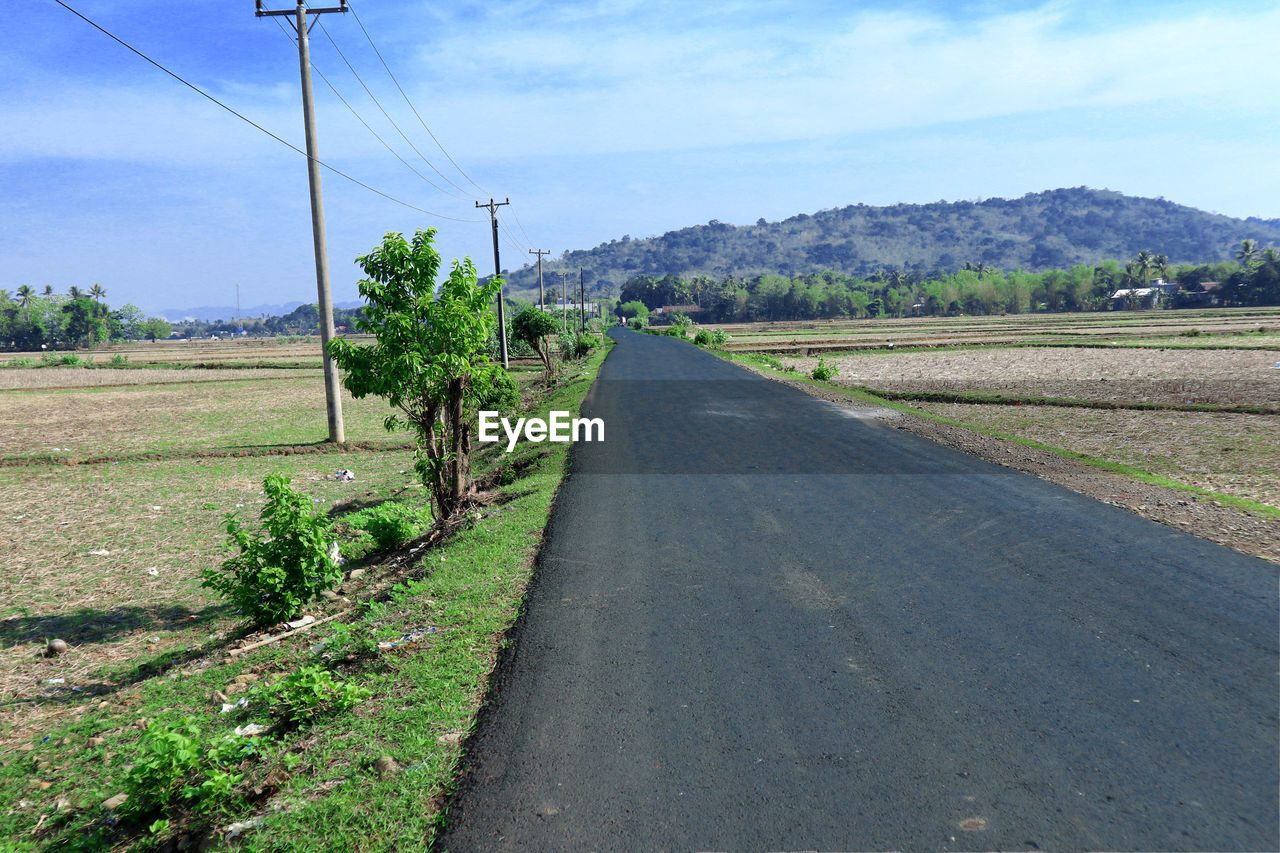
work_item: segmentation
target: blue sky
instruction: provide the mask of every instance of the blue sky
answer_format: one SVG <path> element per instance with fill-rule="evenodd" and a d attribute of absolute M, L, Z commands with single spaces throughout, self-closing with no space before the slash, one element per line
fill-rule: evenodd
<path fill-rule="evenodd" d="M 320 157 L 353 177 L 420 208 L 465 222 L 431 217 L 392 203 L 327 172 L 323 177 L 334 299 L 356 299 L 354 258 L 377 244 L 384 232 L 436 226 L 445 257 L 470 255 L 484 274 L 493 267 L 489 227 L 473 201 L 511 197 L 503 216 L 502 263 L 513 269 L 533 259 L 527 249 L 578 250 L 628 234 L 639 238 L 711 220 L 742 224 L 844 205 L 1007 197 L 1063 186 L 1106 187 L 1236 216 L 1280 217 L 1280 178 L 1273 140 L 1280 139 L 1279 3 L 1089 2 L 642 2 L 627 0 L 442 2 L 355 0 L 360 19 L 432 132 L 467 174 L 457 171 L 406 105 L 352 15 L 325 15 L 311 34 L 312 61 L 371 127 L 438 190 L 393 156 L 316 76 Z M 234 302 L 237 283 L 245 305 L 316 298 L 304 158 L 183 87 L 50 0 L 29 0 L 9 10 L 8 37 L 0 51 L 0 288 L 103 285 L 113 306 L 131 302 L 148 310 Z M 250 0 L 160 5 L 133 0 L 65 0 L 100 25 L 287 141 L 303 146 L 296 49 L 273 18 L 256 19 Z M 349 71 L 330 36 L 426 162 L 412 150 Z"/>

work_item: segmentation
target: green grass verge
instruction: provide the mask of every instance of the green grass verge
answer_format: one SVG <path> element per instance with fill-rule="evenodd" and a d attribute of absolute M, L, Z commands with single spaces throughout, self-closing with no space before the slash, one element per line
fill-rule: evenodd
<path fill-rule="evenodd" d="M 772 376 L 799 382 L 839 394 L 856 401 L 885 407 L 918 417 L 967 429 L 1017 443 L 1024 446 L 1046 451 L 1143 482 L 1163 486 L 1239 508 L 1270 519 L 1280 519 L 1280 509 L 1258 502 L 1201 488 L 1149 472 L 1139 468 L 1073 451 L 927 412 L 861 387 L 853 388 L 835 383 L 816 380 L 797 371 L 779 370 L 767 361 L 749 353 L 714 351 L 728 361 L 748 364 Z"/>
<path fill-rule="evenodd" d="M 505 632 L 514 623 L 568 457 L 568 444 L 523 444 L 508 456 L 492 447 L 477 463 L 477 473 L 506 484 L 441 545 L 418 552 L 402 551 L 399 564 L 367 560 L 369 577 L 384 582 L 383 594 L 358 603 L 344 628 L 326 626 L 223 662 L 210 655 L 223 641 L 214 637 L 202 648 L 168 652 L 146 661 L 131 661 L 115 675 L 135 685 L 48 700 L 65 703 L 65 715 L 17 753 L 0 757 L 0 799 L 13 804 L 0 818 L 0 850 L 158 850 L 184 833 L 197 841 L 236 821 L 258 821 L 240 840 L 241 849 L 270 851 L 423 850 L 431 843 L 457 768 L 461 740 L 470 729 Z M 131 815 L 126 805 L 117 816 L 103 809 L 104 800 L 124 791 L 125 766 L 137 761 L 143 721 L 172 721 L 190 714 L 210 741 L 247 722 L 272 723 L 264 711 L 219 713 L 209 696 L 245 674 L 267 683 L 306 664 L 328 665 L 344 679 L 374 687 L 374 695 L 350 711 L 322 715 L 299 727 L 287 727 L 264 739 L 238 769 L 246 779 L 205 813 L 184 809 L 168 814 L 171 823 L 148 829 L 164 812 Z M 553 409 L 577 412 L 608 350 L 604 348 L 571 368 L 535 410 L 541 416 Z M 416 635 L 416 639 L 388 649 L 371 651 L 369 645 Z M 394 759 L 398 769 L 380 772 L 375 763 L 384 756 Z"/>

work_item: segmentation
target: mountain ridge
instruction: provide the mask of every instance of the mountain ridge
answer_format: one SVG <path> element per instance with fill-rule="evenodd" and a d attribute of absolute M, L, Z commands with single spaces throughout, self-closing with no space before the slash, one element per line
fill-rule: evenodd
<path fill-rule="evenodd" d="M 543 272 L 582 269 L 590 297 L 616 295 L 625 282 L 636 275 L 738 277 L 775 273 L 792 276 L 829 269 L 861 277 L 887 270 L 954 272 L 968 263 L 1033 272 L 1130 258 L 1143 249 L 1168 256 L 1170 263 L 1209 263 L 1229 259 L 1244 238 L 1266 245 L 1280 245 L 1280 219 L 1228 217 L 1157 198 L 1130 196 L 1115 191 L 1075 187 L 1028 193 L 1020 198 L 872 206 L 857 204 L 738 227 L 714 220 L 641 239 L 626 236 L 583 250 L 567 250 Z M 537 292 L 536 265 L 528 264 L 505 275 L 508 294 L 526 298 Z"/>

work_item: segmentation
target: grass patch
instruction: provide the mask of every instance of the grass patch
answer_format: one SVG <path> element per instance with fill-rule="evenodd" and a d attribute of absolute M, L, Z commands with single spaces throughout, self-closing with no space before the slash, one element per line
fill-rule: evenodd
<path fill-rule="evenodd" d="M 493 485 L 447 537 L 437 530 L 390 553 L 367 540 L 350 551 L 351 564 L 367 573 L 344 584 L 341 592 L 356 603 L 340 620 L 226 661 L 205 653 L 225 642 L 224 636 L 181 647 L 131 655 L 113 676 L 137 681 L 92 696 L 70 691 L 72 680 L 26 701 L 45 710 L 38 727 L 19 728 L 16 716 L 5 724 L 10 748 L 0 760 L 0 793 L 15 806 L 0 816 L 0 834 L 15 851 L 40 848 L 153 850 L 186 835 L 197 842 L 238 821 L 254 824 L 238 843 L 248 850 L 414 850 L 428 847 L 504 633 L 513 624 L 568 456 L 567 444 L 522 444 L 509 456 L 489 447 L 476 462 L 481 480 Z M 191 716 L 203 739 L 216 742 L 238 726 L 255 723 L 269 727 L 248 755 L 227 766 L 243 779 L 204 809 L 192 806 L 136 813 L 123 806 L 113 817 L 101 804 L 127 787 L 125 766 L 138 761 L 145 730 Z M 272 685 L 313 665 L 329 670 L 334 682 L 372 686 L 372 695 L 345 711 L 334 701 L 321 702 L 315 715 L 291 699 L 286 714 L 255 699 L 254 686 L 238 694 L 252 701 L 224 715 L 209 699 L 214 690 L 227 691 L 237 680 Z M 542 416 L 551 409 L 577 411 L 605 355 L 603 350 L 571 368 L 533 411 Z M 389 470 L 360 477 L 385 484 L 375 493 L 343 503 L 342 517 L 387 502 L 421 503 L 426 495 Z M 296 678 L 286 693 L 315 687 Z M 242 460 L 259 481 L 261 462 Z M 317 488 L 339 488 L 322 480 Z"/>

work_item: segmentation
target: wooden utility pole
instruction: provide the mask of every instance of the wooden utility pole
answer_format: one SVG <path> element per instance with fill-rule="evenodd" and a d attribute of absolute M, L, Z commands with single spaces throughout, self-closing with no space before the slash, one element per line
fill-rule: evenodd
<path fill-rule="evenodd" d="M 329 443 L 343 444 L 345 437 L 337 366 L 329 355 L 329 345 L 335 335 L 327 256 L 327 248 L 310 71 L 307 16 L 347 11 L 346 0 L 341 0 L 338 7 L 307 9 L 300 0 L 294 10 L 264 10 L 262 0 L 256 0 L 256 16 L 293 16 L 293 25 L 297 34 L 301 80 L 315 261 L 329 436 Z"/>
<path fill-rule="evenodd" d="M 579 278 L 580 288 L 580 300 L 581 332 L 586 333 L 585 297 L 584 282 L 584 274 L 583 267 L 580 266 L 580 274 Z"/>
<path fill-rule="evenodd" d="M 492 197 L 486 205 L 475 201 L 476 208 L 487 208 L 491 215 L 495 276 L 500 282 L 498 296 L 498 318 L 501 360 L 504 369 L 509 369 L 509 364 L 503 299 L 499 253 L 498 230 L 498 222 L 496 216 L 496 211 L 498 207 L 510 204 L 509 198 L 500 203 L 496 202 Z"/>

